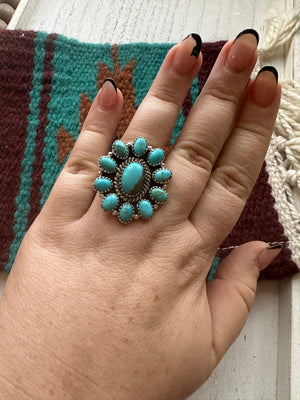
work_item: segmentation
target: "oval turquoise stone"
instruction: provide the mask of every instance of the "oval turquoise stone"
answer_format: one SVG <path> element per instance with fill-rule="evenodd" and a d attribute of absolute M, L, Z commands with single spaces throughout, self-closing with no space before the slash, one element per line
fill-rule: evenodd
<path fill-rule="evenodd" d="M 161 188 L 152 188 L 150 192 L 150 195 L 152 199 L 160 203 L 167 201 L 168 197 L 168 195 L 166 191 Z"/>
<path fill-rule="evenodd" d="M 122 174 L 121 180 L 121 184 L 123 189 L 125 193 L 130 194 L 137 194 L 142 188 L 144 183 L 145 175 L 144 167 L 139 163 L 138 162 L 134 162 L 127 165 Z"/>
<path fill-rule="evenodd" d="M 101 157 L 99 161 L 99 166 L 104 169 L 110 172 L 112 172 L 116 169 L 116 165 L 115 161 L 111 158 L 107 156 L 103 156 L 105 157 Z"/>
<path fill-rule="evenodd" d="M 125 203 L 121 208 L 119 213 L 119 217 L 121 221 L 125 222 L 129 222 L 131 219 L 133 215 L 133 208 L 131 204 Z"/>
<path fill-rule="evenodd" d="M 138 207 L 139 211 L 143 218 L 147 219 L 151 217 L 153 214 L 153 210 L 152 206 L 150 202 L 146 200 L 142 200 L 139 204 Z"/>
<path fill-rule="evenodd" d="M 106 178 L 97 178 L 94 182 L 94 186 L 96 190 L 101 191 L 105 191 L 109 190 L 112 184 L 112 181 L 110 179 Z"/>
<path fill-rule="evenodd" d="M 115 154 L 120 157 L 122 158 L 127 157 L 128 153 L 128 150 L 126 145 L 123 141 L 119 140 L 116 140 L 113 145 L 113 149 Z"/>
<path fill-rule="evenodd" d="M 145 152 L 147 147 L 147 143 L 146 139 L 142 138 L 137 138 L 134 143 L 134 144 L 133 148 L 136 155 L 141 155 Z"/>
<path fill-rule="evenodd" d="M 154 177 L 155 175 L 155 179 L 159 182 L 165 182 L 169 180 L 171 178 L 172 174 L 170 170 L 166 169 L 163 169 L 156 171 Z"/>
<path fill-rule="evenodd" d="M 118 200 L 119 200 L 117 195 L 115 194 L 110 194 L 104 198 L 101 205 L 102 209 L 106 211 L 113 210 L 116 206 L 118 204 Z"/>
<path fill-rule="evenodd" d="M 165 155 L 163 150 L 159 148 L 152 150 L 148 157 L 148 161 L 153 165 L 157 165 L 158 164 L 163 160 L 164 156 Z"/>

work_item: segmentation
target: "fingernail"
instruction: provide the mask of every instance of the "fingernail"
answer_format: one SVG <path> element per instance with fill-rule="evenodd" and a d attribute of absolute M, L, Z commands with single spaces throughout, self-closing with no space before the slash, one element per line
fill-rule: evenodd
<path fill-rule="evenodd" d="M 263 250 L 260 253 L 257 258 L 257 262 L 260 270 L 264 269 L 266 267 L 278 256 L 281 251 L 284 245 L 280 243 L 278 244 L 267 247 Z"/>
<path fill-rule="evenodd" d="M 259 35 L 257 31 L 253 29 L 249 28 L 247 29 L 246 29 L 240 32 L 236 37 L 234 41 L 235 41 L 240 37 L 246 34 L 251 34 L 255 36 L 257 42 L 257 46 L 259 42 Z"/>
<path fill-rule="evenodd" d="M 200 36 L 196 33 L 192 33 L 185 38 L 178 46 L 173 62 L 173 67 L 178 73 L 182 74 L 186 74 L 191 71 L 193 67 L 196 63 L 196 61 L 199 56 L 201 49 L 202 45 L 202 41 Z"/>
<path fill-rule="evenodd" d="M 258 33 L 252 29 L 246 29 L 239 33 L 235 39 L 232 45 L 228 54 L 226 63 L 229 67 L 238 72 L 243 70 L 247 68 L 251 62 L 254 54 L 257 48 L 259 37 Z"/>
<path fill-rule="evenodd" d="M 253 85 L 252 92 L 252 96 L 254 101 L 260 105 L 267 106 L 271 104 L 274 98 L 276 93 L 276 89 L 278 81 L 278 72 L 274 67 L 270 66 L 264 66 L 258 73 Z"/>
<path fill-rule="evenodd" d="M 111 109 L 115 105 L 117 97 L 117 87 L 113 79 L 109 78 L 104 81 L 99 94 L 99 107 L 103 110 L 107 110 Z"/>
<path fill-rule="evenodd" d="M 267 247 L 267 250 L 280 249 L 284 248 L 283 247 L 283 243 L 276 243 L 278 244 L 270 245 L 271 246 Z"/>

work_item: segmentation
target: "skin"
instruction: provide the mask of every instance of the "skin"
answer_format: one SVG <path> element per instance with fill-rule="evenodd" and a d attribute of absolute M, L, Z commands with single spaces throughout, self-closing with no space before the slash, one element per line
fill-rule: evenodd
<path fill-rule="evenodd" d="M 269 143 L 280 101 L 280 87 L 271 71 L 262 72 L 255 80 L 248 80 L 257 58 L 256 39 L 249 33 L 225 45 L 204 88 L 192 109 L 178 140 L 167 155 L 166 164 L 174 174 L 168 186 L 169 201 L 158 209 L 149 221 L 135 221 L 128 225 L 121 225 L 116 217 L 102 211 L 92 184 L 98 172 L 97 160 L 108 151 L 122 110 L 122 94 L 107 81 L 97 95 L 74 148 L 43 209 L 25 236 L 8 279 L 0 304 L 0 399 L 60 399 L 119 400 L 136 399 L 153 400 L 184 399 L 205 381 L 242 329 L 254 299 L 259 271 L 267 266 L 281 250 L 268 250 L 265 242 L 250 242 L 234 250 L 218 269 L 216 279 L 207 284 L 205 279 L 217 249 L 237 221 L 258 175 Z M 168 145 L 173 127 L 184 98 L 202 62 L 202 54 L 198 58 L 190 55 L 196 41 L 189 37 L 170 50 L 148 94 L 137 111 L 123 138 L 125 143 L 143 135 L 153 147 Z"/>

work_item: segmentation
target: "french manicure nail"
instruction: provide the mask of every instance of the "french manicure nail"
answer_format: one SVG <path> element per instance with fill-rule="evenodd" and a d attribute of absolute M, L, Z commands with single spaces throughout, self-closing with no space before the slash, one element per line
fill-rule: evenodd
<path fill-rule="evenodd" d="M 109 78 L 107 78 L 103 83 L 99 95 L 99 99 L 98 103 L 100 108 L 103 110 L 107 110 L 111 109 L 115 105 L 117 97 L 117 87 L 113 79 Z"/>
<path fill-rule="evenodd" d="M 252 92 L 252 96 L 254 101 L 258 104 L 263 106 L 267 106 L 271 104 L 274 98 L 276 93 L 276 89 L 278 81 L 278 72 L 274 67 L 270 66 L 264 66 L 258 73 L 253 85 Z"/>
<path fill-rule="evenodd" d="M 261 68 L 257 75 L 258 75 L 264 72 L 264 71 L 268 71 L 273 73 L 275 77 L 276 81 L 277 84 L 278 82 L 278 71 L 272 66 L 265 66 Z"/>
<path fill-rule="evenodd" d="M 257 42 L 257 46 L 259 42 L 259 35 L 257 31 L 253 29 L 249 28 L 247 29 L 246 29 L 242 31 L 238 34 L 234 40 L 234 42 L 240 37 L 246 34 L 251 34 L 255 36 Z"/>
<path fill-rule="evenodd" d="M 191 71 L 197 60 L 201 51 L 202 43 L 201 37 L 197 33 L 192 33 L 185 38 L 178 46 L 173 62 L 173 66 L 176 71 L 181 74 L 186 74 Z"/>
<path fill-rule="evenodd" d="M 259 37 L 258 33 L 252 29 L 246 29 L 238 34 L 233 43 L 229 51 L 226 62 L 229 67 L 238 72 L 243 70 L 247 68 L 251 62 L 254 54 L 257 48 Z"/>

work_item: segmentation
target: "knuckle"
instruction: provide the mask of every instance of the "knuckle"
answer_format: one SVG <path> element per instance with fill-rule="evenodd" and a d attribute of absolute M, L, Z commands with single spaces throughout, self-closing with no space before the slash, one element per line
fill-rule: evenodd
<path fill-rule="evenodd" d="M 222 82 L 216 82 L 215 81 L 214 86 L 210 86 L 206 88 L 204 94 L 209 97 L 211 97 L 214 102 L 220 103 L 223 105 L 232 107 L 237 107 L 239 103 L 241 97 L 237 95 L 233 89 L 233 88 L 227 85 L 226 85 L 223 80 Z"/>
<path fill-rule="evenodd" d="M 99 168 L 98 167 L 96 163 L 92 160 L 88 158 L 84 152 L 77 151 L 74 155 L 71 154 L 67 162 L 66 163 L 64 168 L 66 173 L 69 173 L 73 175 L 82 174 L 90 176 L 91 174 L 95 174 Z"/>
<path fill-rule="evenodd" d="M 99 169 L 97 163 L 98 159 L 94 159 L 94 153 L 93 149 L 101 148 L 101 144 L 108 144 L 110 135 L 105 132 L 106 131 L 98 128 L 96 124 L 88 124 L 80 134 L 79 138 L 66 163 L 64 168 L 67 173 L 75 174 L 87 174 L 85 175 L 95 174 Z"/>
<path fill-rule="evenodd" d="M 243 132 L 243 134 L 247 134 L 249 136 L 254 138 L 256 142 L 259 142 L 265 145 L 269 140 L 271 135 L 271 130 L 264 126 L 260 123 L 255 121 L 240 121 L 237 126 L 236 129 L 239 131 Z"/>
<path fill-rule="evenodd" d="M 240 297 L 241 301 L 244 303 L 248 313 L 249 313 L 251 309 L 254 302 L 255 294 L 256 290 L 249 285 L 240 281 L 237 281 L 235 287 L 235 291 L 237 292 L 237 296 Z"/>
<path fill-rule="evenodd" d="M 109 133 L 108 133 L 111 129 L 103 122 L 101 122 L 101 126 L 99 126 L 99 123 L 95 123 L 89 122 L 88 124 L 84 126 L 81 135 L 93 137 L 97 137 L 99 140 L 99 136 L 102 140 L 102 138 L 108 140 Z"/>
<path fill-rule="evenodd" d="M 249 175 L 250 167 L 247 165 L 236 164 L 235 165 L 231 164 L 224 165 L 215 173 L 214 180 L 223 187 L 227 191 L 244 201 L 248 198 L 250 193 L 252 189 L 252 184 L 251 179 Z"/>
<path fill-rule="evenodd" d="M 181 104 L 178 97 L 178 92 L 171 87 L 164 86 L 156 89 L 154 89 L 149 93 L 148 98 L 150 104 L 156 103 L 155 106 L 161 108 L 161 107 L 166 108 L 172 108 L 176 110 L 174 111 L 179 111 Z"/>
<path fill-rule="evenodd" d="M 186 160 L 198 169 L 203 170 L 210 173 L 213 165 L 216 159 L 217 150 L 215 145 L 213 143 L 207 144 L 204 139 L 199 138 L 195 138 L 193 141 L 189 140 L 183 140 L 180 144 L 178 150 L 180 155 Z"/>

